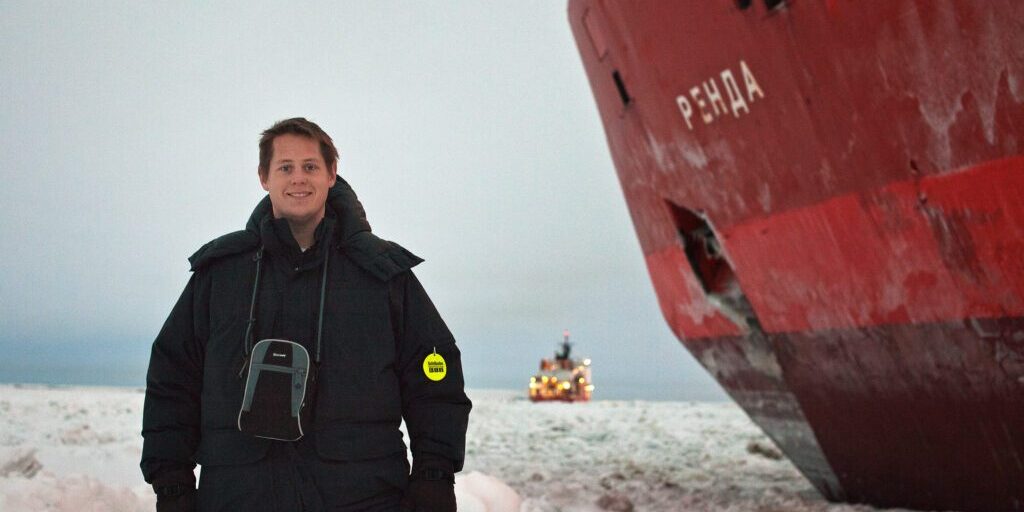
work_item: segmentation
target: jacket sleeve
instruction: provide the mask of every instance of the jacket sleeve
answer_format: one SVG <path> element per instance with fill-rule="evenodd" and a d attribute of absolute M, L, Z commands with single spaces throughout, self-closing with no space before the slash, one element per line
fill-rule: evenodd
<path fill-rule="evenodd" d="M 191 475 L 196 465 L 194 456 L 200 439 L 200 396 L 203 362 L 202 344 L 197 332 L 197 304 L 203 303 L 199 298 L 202 286 L 198 274 L 194 273 L 153 343 L 147 376 L 147 383 L 143 413 L 142 435 L 144 440 L 140 467 L 148 484 L 158 480 L 166 480 L 167 475 Z"/>
<path fill-rule="evenodd" d="M 433 458 L 442 458 L 451 462 L 455 472 L 462 470 L 465 454 L 465 440 L 471 403 L 464 391 L 464 382 L 459 350 L 452 335 L 418 280 L 410 270 L 395 277 L 391 282 L 392 319 L 397 341 L 397 362 L 401 388 L 403 416 L 409 433 L 414 464 Z M 443 379 L 434 381 L 427 378 L 423 368 L 425 358 L 435 351 L 444 358 L 447 372 Z"/>

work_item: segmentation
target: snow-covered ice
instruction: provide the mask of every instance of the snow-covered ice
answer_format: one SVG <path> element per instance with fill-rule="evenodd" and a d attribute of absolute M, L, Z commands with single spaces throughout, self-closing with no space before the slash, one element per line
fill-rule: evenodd
<path fill-rule="evenodd" d="M 467 440 L 465 471 L 457 476 L 456 489 L 460 512 L 649 511 L 868 512 L 876 509 L 864 506 L 830 504 L 821 498 L 734 403 L 599 401 L 585 404 L 531 403 L 521 393 L 475 389 L 469 393 L 474 403 Z M 139 473 L 142 391 L 123 388 L 18 386 L 0 384 L 0 509 L 6 512 L 65 511 L 130 512 L 154 510 L 154 497 Z"/>
<path fill-rule="evenodd" d="M 862 512 L 878 510 L 870 507 L 827 503 L 734 403 L 710 403 L 623 401 L 599 401 L 585 404 L 531 403 L 520 393 L 480 390 L 470 393 L 474 403 L 467 440 L 466 469 L 485 472 L 507 483 L 523 497 L 522 511 L 653 511 Z"/>

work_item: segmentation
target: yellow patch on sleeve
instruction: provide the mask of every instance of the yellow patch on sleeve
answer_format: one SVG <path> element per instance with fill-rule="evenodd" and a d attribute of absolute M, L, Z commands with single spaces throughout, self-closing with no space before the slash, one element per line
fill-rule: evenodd
<path fill-rule="evenodd" d="M 436 350 L 424 359 L 423 366 L 423 370 L 427 378 L 433 381 L 439 381 L 445 378 L 447 370 L 445 360 L 441 355 L 437 354 Z"/>

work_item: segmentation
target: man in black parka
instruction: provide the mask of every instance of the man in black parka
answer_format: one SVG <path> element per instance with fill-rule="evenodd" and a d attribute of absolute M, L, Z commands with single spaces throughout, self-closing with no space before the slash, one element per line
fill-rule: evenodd
<path fill-rule="evenodd" d="M 157 511 L 324 511 L 375 510 L 455 511 L 454 474 L 462 468 L 470 402 L 464 392 L 459 350 L 446 326 L 410 268 L 423 261 L 397 244 L 373 236 L 356 195 L 336 173 L 337 152 L 329 136 L 313 123 L 299 117 L 277 123 L 263 134 L 260 144 L 260 183 L 269 194 L 254 209 L 245 230 L 227 234 L 204 245 L 190 259 L 192 276 L 152 346 L 144 408 L 142 472 L 157 494 Z M 273 338 L 299 342 L 313 355 L 318 329 L 322 329 L 321 352 L 312 421 L 299 441 L 277 441 L 241 433 L 238 422 L 243 390 L 242 370 L 247 326 L 252 306 L 254 340 Z M 443 357 L 447 371 L 442 379 L 428 378 L 426 357 Z M 411 475 L 399 424 L 405 418 L 413 456 Z M 197 492 L 193 470 L 196 464 L 203 466 Z M 262 260 L 257 284 L 257 259 Z"/>

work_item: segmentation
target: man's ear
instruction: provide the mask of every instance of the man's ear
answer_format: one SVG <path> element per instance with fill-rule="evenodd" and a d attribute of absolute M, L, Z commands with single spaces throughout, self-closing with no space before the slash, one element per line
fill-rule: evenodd
<path fill-rule="evenodd" d="M 269 192 L 269 186 L 265 180 L 264 181 L 264 177 L 263 173 L 261 173 L 259 168 L 258 167 L 257 172 L 257 173 L 261 186 L 265 191 Z"/>
<path fill-rule="evenodd" d="M 331 176 L 329 182 L 329 187 L 333 187 L 336 182 L 337 178 L 337 162 L 334 162 L 331 169 Z"/>

